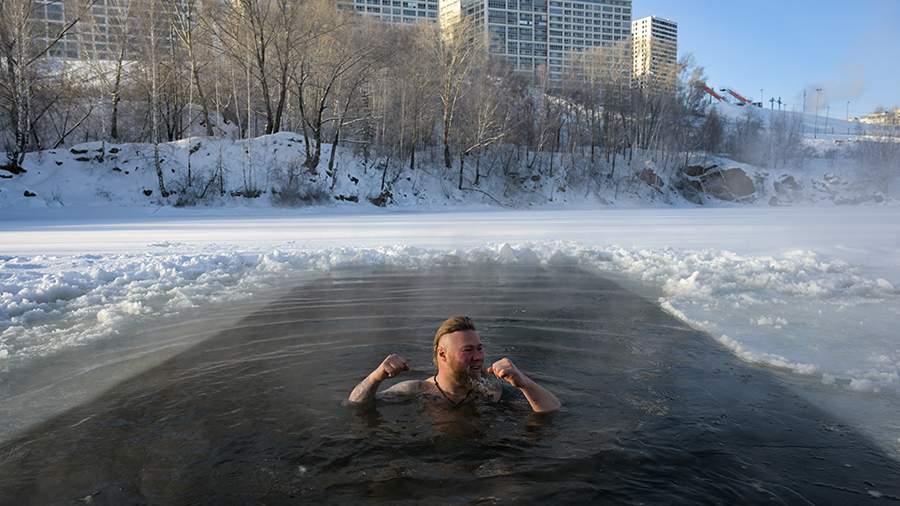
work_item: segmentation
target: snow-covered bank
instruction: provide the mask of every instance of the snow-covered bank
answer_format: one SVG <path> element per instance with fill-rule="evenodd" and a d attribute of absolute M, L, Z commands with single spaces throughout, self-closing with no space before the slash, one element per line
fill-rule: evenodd
<path fill-rule="evenodd" d="M 70 221 L 50 214 L 30 220 L 21 218 L 0 224 L 0 326 L 0 355 L 9 366 L 80 343 L 114 338 L 124 325 L 176 315 L 187 308 L 245 300 L 264 287 L 288 284 L 292 276 L 350 265 L 394 265 L 419 268 L 451 262 L 575 262 L 589 269 L 619 274 L 651 288 L 665 310 L 711 333 L 743 359 L 808 374 L 849 390 L 900 392 L 900 347 L 894 324 L 900 315 L 900 216 L 889 208 L 817 209 L 732 209 L 655 210 L 341 214 L 303 216 L 258 211 L 242 218 L 230 211 L 198 217 L 187 211 L 169 210 L 170 216 L 138 214 Z"/>
<path fill-rule="evenodd" d="M 412 209 L 478 206 L 525 208 L 536 206 L 643 206 L 746 205 L 769 206 L 824 204 L 896 203 L 895 173 L 891 169 L 899 150 L 891 150 L 876 165 L 879 170 L 867 169 L 851 157 L 851 145 L 867 138 L 861 134 L 838 139 L 808 139 L 818 144 L 803 157 L 773 169 L 740 163 L 724 156 L 680 155 L 660 159 L 658 153 L 638 150 L 608 158 L 583 152 L 565 153 L 531 152 L 513 145 L 499 146 L 467 161 L 463 167 L 445 168 L 436 150 L 419 153 L 413 168 L 408 161 L 362 155 L 342 146 L 336 150 L 333 168 L 325 160 L 313 169 L 305 165 L 306 152 L 302 136 L 288 131 L 244 140 L 198 137 L 158 145 L 159 157 L 153 144 L 88 142 L 67 148 L 28 153 L 21 169 L 5 170 L 0 165 L 0 209 L 63 208 L 149 208 L 194 206 L 256 208 L 303 208 L 314 207 L 368 209 L 376 206 Z M 325 145 L 322 160 L 330 159 L 331 146 Z"/>

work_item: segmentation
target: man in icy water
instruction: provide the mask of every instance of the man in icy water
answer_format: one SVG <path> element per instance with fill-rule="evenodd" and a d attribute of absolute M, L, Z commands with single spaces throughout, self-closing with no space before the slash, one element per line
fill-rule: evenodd
<path fill-rule="evenodd" d="M 523 373 L 507 358 L 500 359 L 485 371 L 483 345 L 471 319 L 465 316 L 454 316 L 443 322 L 435 334 L 433 345 L 433 359 L 438 372 L 428 379 L 403 381 L 377 394 L 377 397 L 415 397 L 424 396 L 457 407 L 480 398 L 488 402 L 499 402 L 505 389 L 498 383 L 486 381 L 484 375 L 493 375 L 522 392 L 534 412 L 553 412 L 561 407 L 560 401 L 550 392 L 540 386 Z M 391 354 L 371 373 L 353 389 L 348 400 L 352 403 L 365 403 L 375 400 L 377 387 L 386 379 L 394 377 L 410 369 L 407 363 L 400 355 Z"/>

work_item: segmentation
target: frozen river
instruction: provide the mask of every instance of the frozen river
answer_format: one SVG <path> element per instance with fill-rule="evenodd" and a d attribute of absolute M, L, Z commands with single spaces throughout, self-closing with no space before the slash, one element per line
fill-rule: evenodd
<path fill-rule="evenodd" d="M 296 212 L 246 209 L 74 210 L 68 209 L 8 210 L 0 221 L 0 369 L 8 374 L 37 360 L 50 360 L 62 351 L 116 340 L 142 326 L 169 321 L 203 310 L 227 312 L 227 308 L 253 300 L 260 293 L 289 286 L 343 267 L 393 266 L 423 270 L 449 265 L 506 264 L 543 266 L 572 265 L 613 278 L 693 327 L 705 331 L 739 359 L 790 375 L 807 387 L 807 395 L 838 410 L 896 454 L 900 448 L 900 428 L 890 406 L 900 404 L 900 342 L 895 323 L 900 317 L 900 213 L 895 207 L 832 207 L 828 208 L 723 208 L 429 212 L 316 210 Z M 82 354 L 85 368 L 93 359 Z"/>
<path fill-rule="evenodd" d="M 413 270 L 391 267 L 342 268 L 299 284 L 221 330 L 199 338 L 189 329 L 209 328 L 209 320 L 144 330 L 147 338 L 183 348 L 110 386 L 98 395 L 31 426 L 0 446 L 0 503 L 190 504 L 404 503 L 576 503 L 659 504 L 688 503 L 873 504 L 900 496 L 900 465 L 858 431 L 796 394 L 789 379 L 740 361 L 705 334 L 689 328 L 651 302 L 575 265 L 512 265 L 480 263 Z M 340 405 L 354 384 L 391 352 L 406 356 L 412 369 L 399 379 L 423 378 L 431 373 L 431 333 L 444 316 L 458 313 L 474 315 L 490 361 L 506 356 L 564 401 L 562 411 L 549 415 L 533 414 L 521 396 L 494 405 L 476 400 L 454 407 L 439 400 L 384 403 L 358 409 Z M 74 358 L 87 347 L 105 358 L 107 372 L 116 371 L 112 358 L 149 365 L 144 354 L 107 341 L 57 353 Z M 58 361 L 29 366 L 35 376 L 67 365 Z M 19 377 L 16 388 L 25 393 L 33 379 Z"/>

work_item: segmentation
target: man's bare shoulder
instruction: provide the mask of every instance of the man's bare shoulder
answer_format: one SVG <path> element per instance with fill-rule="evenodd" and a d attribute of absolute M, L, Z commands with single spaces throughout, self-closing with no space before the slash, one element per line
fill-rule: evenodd
<path fill-rule="evenodd" d="M 379 398 L 402 398 L 420 395 L 422 393 L 427 389 L 426 380 L 406 380 L 398 383 L 378 393 L 376 397 Z"/>

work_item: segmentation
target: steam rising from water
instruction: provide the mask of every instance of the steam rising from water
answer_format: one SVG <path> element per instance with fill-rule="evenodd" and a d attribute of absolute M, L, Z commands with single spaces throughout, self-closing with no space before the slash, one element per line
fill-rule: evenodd
<path fill-rule="evenodd" d="M 818 107 L 821 115 L 825 114 L 825 107 L 832 105 L 831 117 L 842 119 L 846 112 L 843 106 L 846 101 L 858 99 L 864 89 L 865 84 L 862 67 L 858 65 L 848 66 L 847 79 L 835 80 L 829 80 L 819 83 L 807 85 L 805 89 L 806 93 L 805 111 L 812 114 L 816 110 L 817 100 L 817 89 L 821 89 L 818 99 Z"/>

